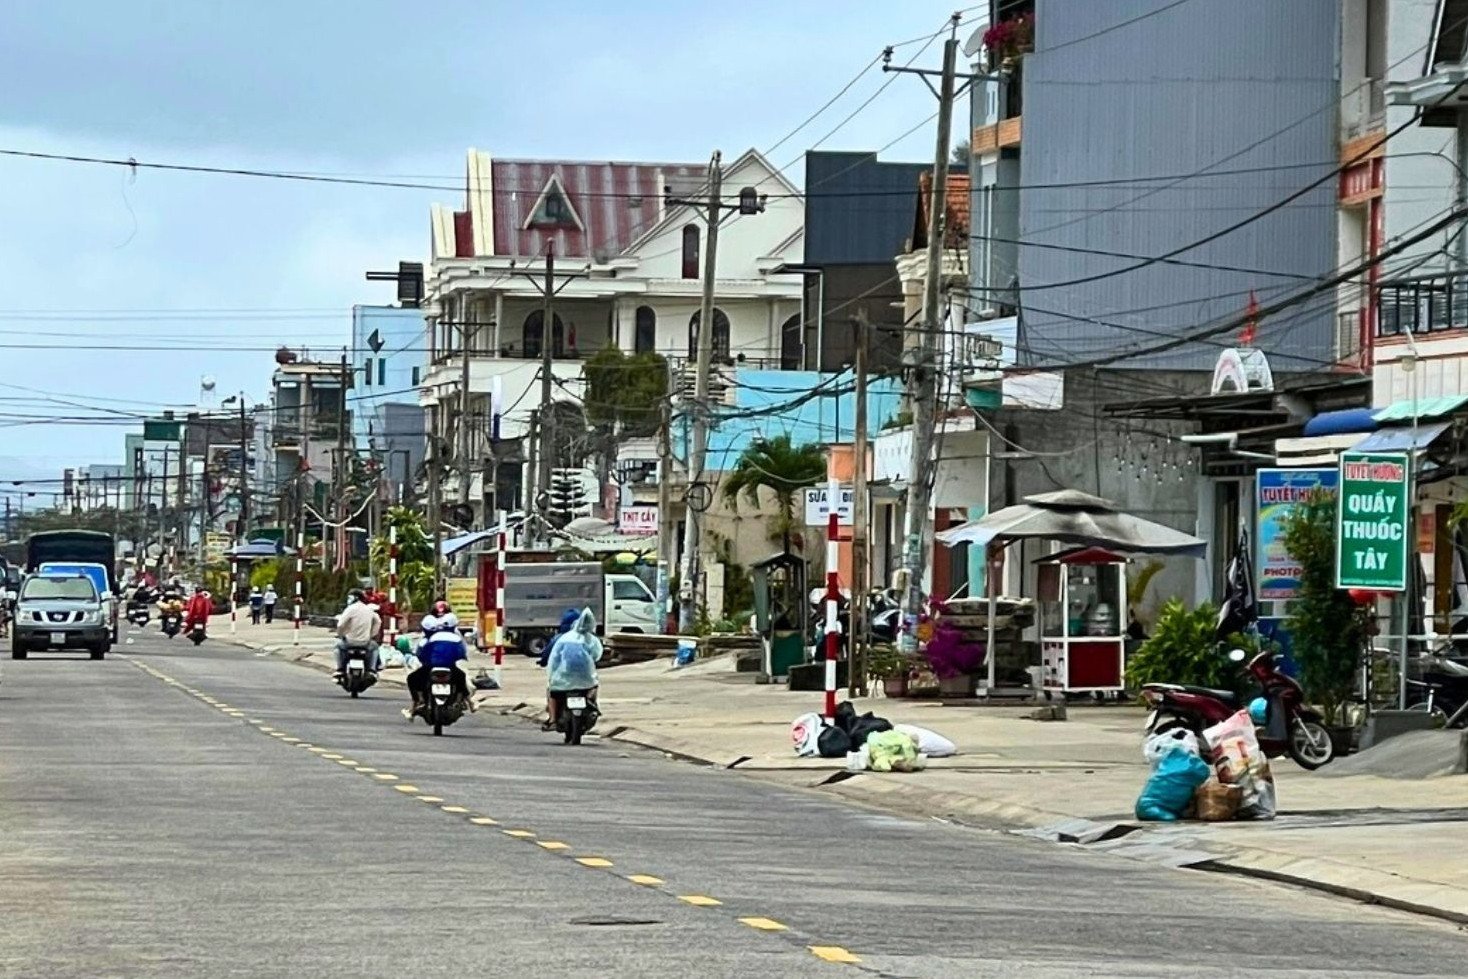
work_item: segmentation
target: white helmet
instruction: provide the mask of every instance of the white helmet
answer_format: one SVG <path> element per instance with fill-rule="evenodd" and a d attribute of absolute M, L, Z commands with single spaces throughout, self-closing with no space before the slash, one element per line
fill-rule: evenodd
<path fill-rule="evenodd" d="M 441 622 L 436 616 L 428 615 L 423 617 L 420 624 L 422 632 L 426 635 L 431 633 L 441 628 Z"/>
<path fill-rule="evenodd" d="M 451 612 L 446 614 L 439 619 L 439 628 L 446 630 L 457 630 L 459 625 L 458 620 L 455 614 Z"/>

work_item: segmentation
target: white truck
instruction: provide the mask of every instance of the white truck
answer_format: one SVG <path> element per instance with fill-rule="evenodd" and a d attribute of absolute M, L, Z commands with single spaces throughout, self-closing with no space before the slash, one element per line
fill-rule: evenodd
<path fill-rule="evenodd" d="M 597 562 L 550 562 L 516 563 L 512 561 L 505 564 L 505 625 L 507 642 L 526 655 L 539 657 L 556 633 L 566 609 L 591 609 L 595 614 L 601 633 L 658 633 L 662 627 L 657 621 L 655 596 L 639 578 L 630 574 L 607 574 Z"/>

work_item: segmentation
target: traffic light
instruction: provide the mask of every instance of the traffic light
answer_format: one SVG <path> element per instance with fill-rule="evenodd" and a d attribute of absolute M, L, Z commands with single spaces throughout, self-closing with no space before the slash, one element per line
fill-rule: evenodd
<path fill-rule="evenodd" d="M 563 526 L 576 518 L 591 515 L 595 497 L 587 488 L 589 474 L 586 470 L 578 468 L 558 468 L 552 470 L 549 489 L 548 517 L 556 526 Z"/>

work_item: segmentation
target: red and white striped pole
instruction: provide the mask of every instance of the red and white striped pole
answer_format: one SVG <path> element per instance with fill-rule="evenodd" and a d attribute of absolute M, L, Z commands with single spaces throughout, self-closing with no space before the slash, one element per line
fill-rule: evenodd
<path fill-rule="evenodd" d="M 303 608 L 302 595 L 305 539 L 304 530 L 298 530 L 296 545 L 297 554 L 294 593 L 293 628 L 293 645 L 300 645 L 300 628 Z"/>
<path fill-rule="evenodd" d="M 238 564 L 236 556 L 230 555 L 230 580 L 228 588 L 228 599 L 230 611 L 230 634 L 237 634 L 237 612 L 236 608 L 238 585 Z"/>
<path fill-rule="evenodd" d="M 388 557 L 389 589 L 388 593 L 389 603 L 393 611 L 390 622 L 389 643 L 395 644 L 399 634 L 398 591 L 398 555 L 397 530 L 395 524 L 389 526 L 389 544 Z"/>
<path fill-rule="evenodd" d="M 505 565 L 507 550 L 507 520 L 504 510 L 497 513 L 498 525 L 495 576 L 495 601 L 494 678 L 497 685 L 501 685 L 501 676 L 504 650 Z"/>
<path fill-rule="evenodd" d="M 840 597 L 838 568 L 839 564 L 838 523 L 839 518 L 840 484 L 833 479 L 828 486 L 828 512 L 826 557 L 827 570 L 826 579 L 827 583 L 825 633 L 825 716 L 833 720 L 836 712 L 837 666 L 839 647 L 839 635 L 838 606 Z"/>

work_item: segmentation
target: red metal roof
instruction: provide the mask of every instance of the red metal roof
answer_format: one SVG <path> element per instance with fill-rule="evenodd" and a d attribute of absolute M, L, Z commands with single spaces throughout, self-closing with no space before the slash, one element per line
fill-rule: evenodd
<path fill-rule="evenodd" d="M 690 193 L 706 180 L 705 164 L 492 160 L 494 254 L 530 257 L 544 255 L 547 242 L 553 240 L 558 257 L 588 258 L 618 254 L 661 219 L 664 188 L 671 185 L 675 193 Z M 552 176 L 556 176 L 583 228 L 570 223 L 549 227 L 524 227 Z"/>

